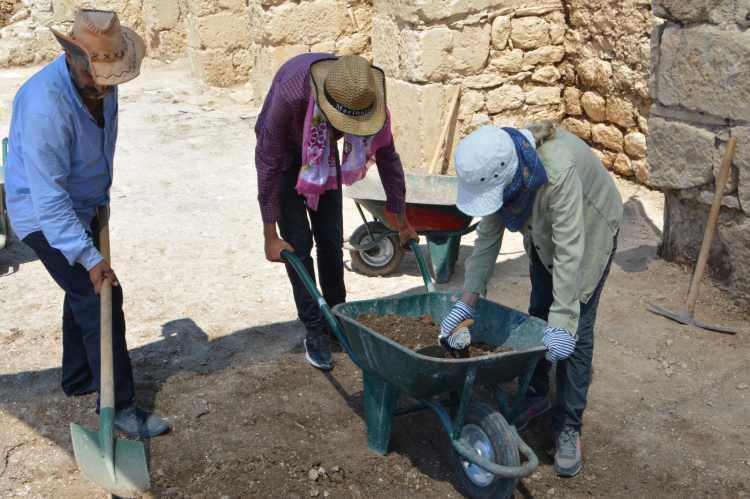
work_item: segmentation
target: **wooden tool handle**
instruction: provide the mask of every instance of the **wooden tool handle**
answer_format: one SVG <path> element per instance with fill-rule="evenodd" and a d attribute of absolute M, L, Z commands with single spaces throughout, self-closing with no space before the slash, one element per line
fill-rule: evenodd
<path fill-rule="evenodd" d="M 719 217 L 722 199 L 724 195 L 724 191 L 731 172 L 732 165 L 736 144 L 736 138 L 732 137 L 729 141 L 723 159 L 719 174 L 715 184 L 715 189 L 714 198 L 709 212 L 703 240 L 688 294 L 687 303 L 687 308 L 688 312 L 692 317 L 698 295 L 699 286 L 704 274 Z"/>
<path fill-rule="evenodd" d="M 100 291 L 100 391 L 100 409 L 114 407 L 114 386 L 113 363 L 112 332 L 112 283 L 110 279 L 104 279 Z M 109 232 L 108 225 L 109 214 L 107 207 L 100 207 L 97 211 L 97 216 L 99 227 L 98 239 L 100 252 L 106 261 L 111 264 Z"/>
<path fill-rule="evenodd" d="M 441 132 L 433 158 L 428 171 L 430 175 L 440 174 L 445 160 L 445 153 L 450 147 L 447 141 L 450 129 L 454 126 L 458 115 L 457 110 L 461 92 L 461 87 L 457 86 L 448 109 L 447 119 Z"/>

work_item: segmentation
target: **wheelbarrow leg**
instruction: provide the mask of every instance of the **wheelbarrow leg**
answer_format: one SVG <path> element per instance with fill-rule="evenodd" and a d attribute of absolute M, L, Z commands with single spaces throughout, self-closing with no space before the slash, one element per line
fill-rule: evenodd
<path fill-rule="evenodd" d="M 395 387 L 378 376 L 368 371 L 363 371 L 364 399 L 365 416 L 369 448 L 378 454 L 386 455 L 390 436 L 394 411 L 399 395 L 398 391 Z"/>
<path fill-rule="evenodd" d="M 461 234 L 447 236 L 428 236 L 427 240 L 430 253 L 433 272 L 437 283 L 444 283 L 449 281 L 454 272 L 460 246 Z"/>

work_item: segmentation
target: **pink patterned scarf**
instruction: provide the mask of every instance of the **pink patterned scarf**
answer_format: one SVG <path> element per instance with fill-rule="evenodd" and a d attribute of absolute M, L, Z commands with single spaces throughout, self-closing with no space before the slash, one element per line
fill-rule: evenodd
<path fill-rule="evenodd" d="M 315 100 L 314 95 L 311 91 L 305 118 L 302 145 L 302 165 L 296 185 L 297 192 L 305 197 L 309 208 L 316 211 L 320 197 L 326 190 L 334 190 L 338 188 L 336 168 L 336 144 L 331 139 L 331 127 Z M 374 161 L 376 151 L 391 142 L 390 115 L 387 114 L 385 125 L 379 133 L 373 136 L 365 137 L 344 134 L 343 158 L 341 164 L 341 180 L 344 185 L 351 185 L 365 177 L 369 167 Z"/>

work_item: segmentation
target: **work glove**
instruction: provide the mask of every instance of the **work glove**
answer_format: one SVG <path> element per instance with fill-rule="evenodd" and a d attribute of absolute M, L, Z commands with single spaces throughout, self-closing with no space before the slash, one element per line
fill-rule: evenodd
<path fill-rule="evenodd" d="M 474 316 L 474 312 L 473 308 L 458 300 L 446 316 L 441 323 L 438 340 L 439 344 L 445 347 L 457 350 L 462 350 L 468 347 L 471 342 L 471 338 L 470 333 L 467 327 L 462 327 L 457 331 L 458 326 L 462 323 L 468 320 L 472 320 Z"/>
<path fill-rule="evenodd" d="M 543 342 L 547 348 L 546 359 L 551 362 L 555 362 L 566 359 L 573 353 L 578 338 L 565 329 L 547 326 L 544 333 Z"/>

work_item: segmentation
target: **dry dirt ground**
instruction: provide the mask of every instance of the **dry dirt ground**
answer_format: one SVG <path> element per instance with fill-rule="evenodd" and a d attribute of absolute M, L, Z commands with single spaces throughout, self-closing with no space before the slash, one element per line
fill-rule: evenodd
<path fill-rule="evenodd" d="M 346 357 L 337 353 L 335 371 L 326 375 L 307 366 L 300 355 L 301 327 L 297 322 L 283 267 L 264 262 L 252 156 L 254 111 L 238 93 L 213 91 L 190 80 L 185 65 L 164 66 L 150 63 L 139 80 L 121 87 L 120 135 L 112 203 L 113 262 L 124 288 L 128 332 L 141 403 L 170 419 L 173 433 L 147 443 L 154 497 L 195 498 L 316 497 L 398 498 L 459 497 L 449 464 L 450 447 L 434 416 L 425 413 L 397 420 L 387 457 L 367 451 L 362 417 L 361 376 Z M 706 284 L 697 309 L 704 320 L 738 326 L 743 333 L 729 337 L 684 327 L 646 313 L 648 301 L 677 308 L 685 296 L 688 272 L 655 259 L 661 221 L 661 197 L 641 187 L 618 181 L 626 203 L 626 218 L 618 254 L 599 309 L 594 377 L 584 428 L 585 472 L 567 481 L 553 476 L 545 421 L 536 422 L 524 435 L 542 458 L 538 471 L 519 485 L 515 497 L 750 498 L 750 325 L 748 313 L 732 306 L 721 291 Z M 68 426 L 71 421 L 95 428 L 94 397 L 66 399 L 59 389 L 61 293 L 29 251 L 17 241 L 0 253 L 0 497 L 89 498 L 106 496 L 79 474 L 72 454 Z M 522 310 L 528 305 L 528 267 L 518 237 L 507 237 L 488 298 Z M 375 297 L 418 289 L 421 282 L 412 256 L 406 257 L 397 276 L 370 278 L 346 272 L 350 300 Z M 7 132 L 12 95 L 31 70 L 0 71 L 0 132 Z M 471 237 L 465 239 L 457 275 L 446 288 L 460 287 L 463 260 L 470 251 Z M 346 203 L 345 220 L 347 234 L 359 224 L 353 205 Z M 313 481 L 310 470 L 326 469 Z"/>

